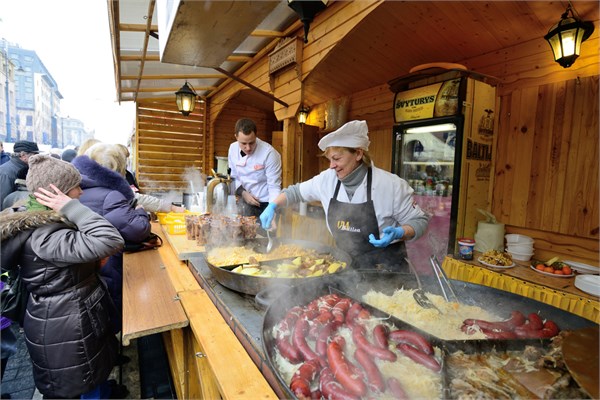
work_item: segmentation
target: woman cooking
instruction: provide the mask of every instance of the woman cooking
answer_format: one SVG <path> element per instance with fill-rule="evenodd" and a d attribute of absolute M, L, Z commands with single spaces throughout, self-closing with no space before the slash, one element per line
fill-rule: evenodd
<path fill-rule="evenodd" d="M 405 270 L 406 251 L 404 241 L 418 238 L 425 232 L 428 222 L 428 217 L 412 199 L 413 190 L 408 183 L 396 175 L 374 166 L 368 153 L 369 141 L 366 121 L 351 121 L 322 138 L 318 144 L 330 164 L 329 168 L 311 179 L 288 187 L 270 204 L 260 216 L 261 224 L 264 229 L 270 228 L 276 208 L 307 201 L 320 201 L 324 207 L 328 228 L 335 240 L 336 246 L 353 256 L 356 268 L 382 268 L 396 271 Z"/>

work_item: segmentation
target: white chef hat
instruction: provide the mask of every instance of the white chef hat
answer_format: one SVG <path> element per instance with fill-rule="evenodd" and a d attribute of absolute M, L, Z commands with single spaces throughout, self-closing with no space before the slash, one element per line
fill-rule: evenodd
<path fill-rule="evenodd" d="M 361 148 L 367 151 L 370 143 L 368 136 L 368 127 L 366 121 L 353 120 L 345 124 L 336 130 L 328 134 L 321 139 L 318 144 L 319 148 L 324 151 L 329 147 L 338 147 Z"/>

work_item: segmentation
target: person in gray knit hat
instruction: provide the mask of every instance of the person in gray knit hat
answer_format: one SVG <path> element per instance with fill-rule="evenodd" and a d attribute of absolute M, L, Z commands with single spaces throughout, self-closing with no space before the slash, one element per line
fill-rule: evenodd
<path fill-rule="evenodd" d="M 34 155 L 29 160 L 29 170 L 27 174 L 26 181 L 27 188 L 32 194 L 42 188 L 50 190 L 50 183 L 54 184 L 59 190 L 68 195 L 71 190 L 75 188 L 81 191 L 79 187 L 82 178 L 78 170 L 70 163 L 55 158 L 48 155 Z"/>
<path fill-rule="evenodd" d="M 22 326 L 28 351 L 32 361 L 34 383 L 44 398 L 82 398 L 109 399 L 111 389 L 108 378 L 118 356 L 118 343 L 112 332 L 114 323 L 111 319 L 116 313 L 114 304 L 99 274 L 102 262 L 122 249 L 124 241 L 119 232 L 112 224 L 79 201 L 81 177 L 77 169 L 69 163 L 46 155 L 35 155 L 30 158 L 26 184 L 30 192 L 25 212 L 0 213 L 0 263 L 3 272 L 20 275 L 26 297 L 26 310 L 14 318 Z"/>

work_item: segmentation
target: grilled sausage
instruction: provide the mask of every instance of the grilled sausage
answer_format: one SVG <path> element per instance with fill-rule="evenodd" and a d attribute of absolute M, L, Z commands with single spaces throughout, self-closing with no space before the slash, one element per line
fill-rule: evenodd
<path fill-rule="evenodd" d="M 365 395 L 367 391 L 366 385 L 360 377 L 353 373 L 350 364 L 351 364 L 345 357 L 341 346 L 336 340 L 332 340 L 327 347 L 327 360 L 335 378 L 342 386 L 344 388 L 352 394 L 360 397 Z"/>
<path fill-rule="evenodd" d="M 311 391 L 310 387 L 311 383 L 315 378 L 321 367 L 317 360 L 311 360 L 303 363 L 292 377 L 290 384 L 290 388 L 296 397 L 301 398 L 311 398 Z"/>
<path fill-rule="evenodd" d="M 389 329 L 387 325 L 379 324 L 373 328 L 373 336 L 374 344 L 379 347 L 384 349 L 388 349 L 388 341 Z"/>
<path fill-rule="evenodd" d="M 365 336 L 365 326 L 357 324 L 352 327 L 352 338 L 357 347 L 362 349 L 372 356 L 383 360 L 392 361 L 396 361 L 397 357 L 396 353 L 392 352 L 387 348 L 382 348 L 374 345 L 369 342 Z"/>
<path fill-rule="evenodd" d="M 372 392 L 383 393 L 385 390 L 385 384 L 382 376 L 377 366 L 373 360 L 365 350 L 359 348 L 354 352 L 354 357 L 358 363 L 362 366 L 366 374 L 366 378 L 367 384 Z"/>
<path fill-rule="evenodd" d="M 434 353 L 433 348 L 429 341 L 423 337 L 423 336 L 416 332 L 404 330 L 396 330 L 389 333 L 388 338 L 394 342 L 399 343 L 407 343 L 415 347 L 424 353 L 430 355 Z"/>
<path fill-rule="evenodd" d="M 506 320 L 493 322 L 475 319 L 468 319 L 464 320 L 463 324 L 468 325 L 478 325 L 480 328 L 490 330 L 490 331 L 494 330 L 511 331 L 515 329 L 515 328 L 524 324 L 527 318 L 519 311 L 513 311 L 510 318 Z"/>
<path fill-rule="evenodd" d="M 327 342 L 329 338 L 338 328 L 341 324 L 335 321 L 332 321 L 325 325 L 320 332 L 316 341 L 315 350 L 318 355 L 325 358 L 327 354 Z"/>
<path fill-rule="evenodd" d="M 358 400 L 358 397 L 350 393 L 343 388 L 341 384 L 335 381 L 333 373 L 329 367 L 326 367 L 321 370 L 320 374 L 319 387 L 322 394 L 324 398 L 332 400 Z"/>
<path fill-rule="evenodd" d="M 410 358 L 414 361 L 430 369 L 435 372 L 440 372 L 441 366 L 433 356 L 424 353 L 412 346 L 405 343 L 401 343 L 396 346 L 403 354 Z"/>
<path fill-rule="evenodd" d="M 305 339 L 308 329 L 309 325 L 307 319 L 301 318 L 296 321 L 294 331 L 292 337 L 292 344 L 298 349 L 301 354 L 303 359 L 307 361 L 317 359 L 319 358 L 317 354 L 312 350 L 308 344 Z"/>
<path fill-rule="evenodd" d="M 334 320 L 341 323 L 345 321 L 346 314 L 349 309 L 351 305 L 351 300 L 347 298 L 343 298 L 335 304 L 331 310 L 331 312 L 334 316 Z"/>

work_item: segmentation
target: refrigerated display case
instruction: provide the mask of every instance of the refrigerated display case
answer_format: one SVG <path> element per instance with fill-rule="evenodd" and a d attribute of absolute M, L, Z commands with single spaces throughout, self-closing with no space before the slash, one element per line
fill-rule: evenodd
<path fill-rule="evenodd" d="M 392 171 L 407 181 L 414 191 L 414 200 L 430 217 L 428 230 L 421 238 L 406 243 L 408 256 L 420 271 L 431 271 L 429 256 L 434 253 L 439 257 L 445 254 L 457 254 L 457 239 L 463 237 L 473 237 L 481 214 L 477 212 L 478 207 L 484 210 L 489 208 L 492 154 L 494 141 L 492 111 L 495 107 L 495 87 L 467 76 L 461 76 L 461 72 L 449 79 L 441 76 L 439 81 L 429 78 L 426 85 L 419 86 L 417 82 L 409 89 L 396 92 L 394 100 L 394 113 Z"/>

